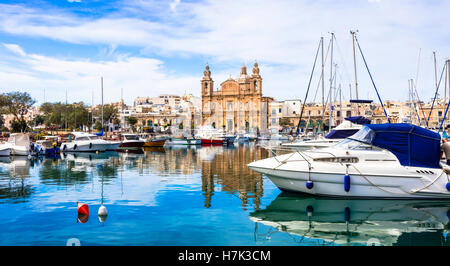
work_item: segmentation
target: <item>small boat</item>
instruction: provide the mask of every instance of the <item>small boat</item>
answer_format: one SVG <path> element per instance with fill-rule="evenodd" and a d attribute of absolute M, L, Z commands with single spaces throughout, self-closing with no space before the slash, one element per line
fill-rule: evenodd
<path fill-rule="evenodd" d="M 145 141 L 139 138 L 139 136 L 135 134 L 122 134 L 120 137 L 122 141 L 117 150 L 120 151 L 142 151 L 142 149 L 145 143 Z"/>
<path fill-rule="evenodd" d="M 84 132 L 72 132 L 73 137 L 74 135 L 74 140 L 69 142 L 65 142 L 61 144 L 60 150 L 64 152 L 101 152 L 105 151 L 110 147 L 111 143 L 108 141 L 104 140 L 99 136 L 95 134 L 92 134 Z"/>
<path fill-rule="evenodd" d="M 9 136 L 7 143 L 0 144 L 0 150 L 3 155 L 3 156 L 7 156 L 8 152 L 7 150 L 9 150 L 10 155 L 13 156 L 26 156 L 31 155 L 32 151 L 31 146 L 31 142 L 28 135 L 23 133 L 14 133 Z"/>
<path fill-rule="evenodd" d="M 236 140 L 236 136 L 234 135 L 226 135 L 223 137 L 224 139 L 225 144 L 230 145 L 234 144 L 235 140 Z"/>
<path fill-rule="evenodd" d="M 285 154 L 253 162 L 248 165 L 251 169 L 264 174 L 281 190 L 310 194 L 318 196 L 326 196 L 352 198 L 450 198 L 450 183 L 447 176 L 450 171 L 450 166 L 440 161 L 441 139 L 438 133 L 411 124 L 367 124 L 358 132 L 335 145 L 327 148 Z"/>
<path fill-rule="evenodd" d="M 0 157 L 9 157 L 11 153 L 10 152 L 10 148 L 8 147 L 0 147 Z"/>
<path fill-rule="evenodd" d="M 169 145 L 200 145 L 202 144 L 201 139 L 187 139 L 173 138 L 165 142 Z"/>
<path fill-rule="evenodd" d="M 166 142 L 166 139 L 147 139 L 149 140 L 145 140 L 144 139 L 145 143 L 143 147 L 163 147 Z"/>
<path fill-rule="evenodd" d="M 204 145 L 220 145 L 227 144 L 227 141 L 224 133 L 216 129 L 211 126 L 202 126 L 198 131 L 196 135 L 196 139 L 201 139 L 201 144 Z"/>
<path fill-rule="evenodd" d="M 53 155 L 58 154 L 60 153 L 60 149 L 58 146 L 58 137 L 56 136 L 46 136 L 44 140 L 37 140 L 35 145 L 34 146 L 34 150 L 40 155 Z"/>

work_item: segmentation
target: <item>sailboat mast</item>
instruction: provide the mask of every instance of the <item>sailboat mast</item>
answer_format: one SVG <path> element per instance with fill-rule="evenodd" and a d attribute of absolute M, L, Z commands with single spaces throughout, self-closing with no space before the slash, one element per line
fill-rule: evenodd
<path fill-rule="evenodd" d="M 101 77 L 101 112 L 102 120 L 101 118 L 102 132 L 104 128 L 104 119 L 103 104 L 103 77 Z"/>
<path fill-rule="evenodd" d="M 330 132 L 332 124 L 331 118 L 332 119 L 333 101 L 332 85 L 333 83 L 333 45 L 334 33 L 331 33 L 331 44 L 330 63 L 330 77 L 329 81 L 330 85 L 330 110 L 328 128 Z"/>
<path fill-rule="evenodd" d="M 322 76 L 321 74 L 322 96 L 322 117 L 323 117 L 325 109 L 324 91 L 324 39 L 325 38 L 321 37 L 321 49 L 322 63 L 321 70 Z M 323 121 L 322 122 L 322 131 L 324 130 Z"/>
<path fill-rule="evenodd" d="M 353 56 L 354 68 L 355 84 L 356 100 L 359 100 L 358 93 L 358 88 L 357 75 L 356 62 L 356 58 L 355 41 L 355 33 L 354 31 L 350 31 L 352 35 L 353 51 Z M 357 115 L 359 115 L 359 103 L 357 103 Z"/>
<path fill-rule="evenodd" d="M 433 54 L 434 62 L 435 78 L 435 88 L 438 89 L 437 73 L 436 58 L 436 53 L 434 50 Z M 439 119 L 440 121 L 439 114 L 439 97 L 437 100 L 436 112 L 437 124 L 439 124 Z"/>

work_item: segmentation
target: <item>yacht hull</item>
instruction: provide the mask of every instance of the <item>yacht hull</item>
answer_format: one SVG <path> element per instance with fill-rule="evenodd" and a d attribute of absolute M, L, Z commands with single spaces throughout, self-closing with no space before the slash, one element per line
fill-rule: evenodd
<path fill-rule="evenodd" d="M 257 161 L 247 165 L 253 170 L 265 175 L 280 189 L 284 191 L 301 193 L 319 196 L 354 198 L 381 198 L 385 199 L 396 198 L 417 198 L 421 199 L 432 198 L 450 198 L 450 192 L 446 190 L 447 181 L 447 174 L 441 169 L 420 168 L 412 167 L 404 167 L 394 162 L 381 162 L 369 164 L 359 163 L 352 164 L 347 168 L 345 164 L 333 163 L 320 163 L 312 161 L 309 166 L 307 161 L 302 161 L 294 155 L 291 161 L 285 159 L 290 155 L 285 155 Z M 312 188 L 307 188 L 306 184 L 309 179 L 313 184 Z M 348 173 L 349 179 L 344 178 Z"/>

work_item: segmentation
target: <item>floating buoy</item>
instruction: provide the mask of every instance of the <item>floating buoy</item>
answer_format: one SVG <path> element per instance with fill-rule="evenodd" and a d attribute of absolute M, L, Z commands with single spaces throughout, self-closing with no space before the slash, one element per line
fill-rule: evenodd
<path fill-rule="evenodd" d="M 89 215 L 89 208 L 87 204 L 80 204 L 77 200 L 77 210 L 79 214 Z"/>
<path fill-rule="evenodd" d="M 347 192 L 351 191 L 350 190 L 350 177 L 349 175 L 345 175 L 344 178 L 344 190 Z"/>
<path fill-rule="evenodd" d="M 105 206 L 101 205 L 98 211 L 98 215 L 101 216 L 107 216 L 108 214 L 107 210 Z"/>
<path fill-rule="evenodd" d="M 450 183 L 449 181 L 446 185 L 446 188 L 449 192 L 450 190 Z"/>
<path fill-rule="evenodd" d="M 311 189 L 313 188 L 314 184 L 311 180 L 308 180 L 306 183 L 306 188 Z"/>

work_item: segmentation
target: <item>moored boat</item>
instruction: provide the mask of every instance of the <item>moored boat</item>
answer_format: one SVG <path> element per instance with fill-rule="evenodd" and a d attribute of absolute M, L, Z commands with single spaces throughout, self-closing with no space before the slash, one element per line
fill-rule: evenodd
<path fill-rule="evenodd" d="M 31 146 L 31 142 L 28 135 L 23 133 L 15 133 L 11 134 L 6 143 L 0 144 L 0 152 L 4 155 L 2 156 L 7 156 L 8 152 L 9 152 L 11 156 L 26 156 L 31 155 L 32 151 Z"/>
<path fill-rule="evenodd" d="M 147 139 L 149 140 L 144 140 L 145 142 L 143 147 L 163 147 L 165 144 L 166 143 L 166 139 Z"/>
<path fill-rule="evenodd" d="M 450 198 L 450 185 L 446 174 L 450 172 L 450 167 L 440 162 L 440 134 L 417 126 L 406 124 L 378 124 L 376 125 L 366 125 L 357 133 L 333 146 L 328 148 L 286 154 L 254 162 L 247 165 L 253 170 L 265 174 L 280 190 L 304 193 L 321 196 L 375 198 Z"/>
<path fill-rule="evenodd" d="M 145 143 L 145 141 L 139 138 L 139 136 L 135 134 L 122 134 L 120 138 L 121 138 L 121 142 L 122 141 L 117 150 L 120 151 L 142 151 L 142 149 Z"/>
<path fill-rule="evenodd" d="M 198 145 L 202 144 L 201 139 L 185 139 L 173 138 L 165 142 L 169 145 Z"/>

